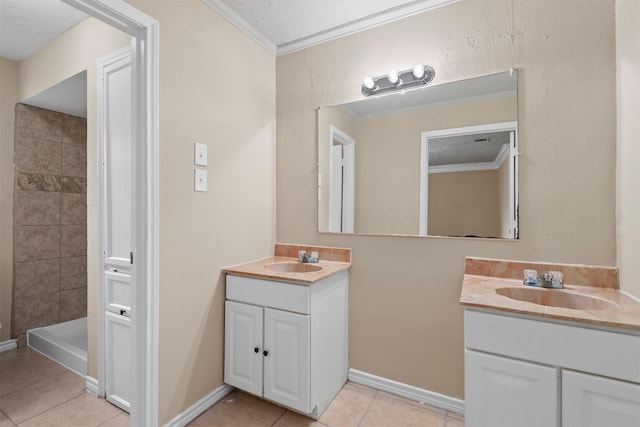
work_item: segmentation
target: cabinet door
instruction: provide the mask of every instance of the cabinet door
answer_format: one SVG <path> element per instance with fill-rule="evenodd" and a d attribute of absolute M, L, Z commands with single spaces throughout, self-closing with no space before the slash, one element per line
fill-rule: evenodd
<path fill-rule="evenodd" d="M 558 374 L 556 369 L 540 365 L 468 350 L 465 350 L 465 427 L 509 427 L 558 426 L 559 417 L 558 408 Z"/>
<path fill-rule="evenodd" d="M 262 348 L 263 336 L 263 308 L 230 301 L 225 301 L 225 349 L 224 378 L 226 383 L 256 395 L 262 396 L 263 360 Z"/>
<path fill-rule="evenodd" d="M 115 405 L 128 412 L 130 411 L 131 388 L 131 321 L 128 317 L 115 314 L 110 312 L 105 312 L 106 352 L 106 399 Z"/>
<path fill-rule="evenodd" d="M 305 413 L 310 413 L 310 328 L 309 315 L 305 315 L 266 308 L 265 312 L 264 367 L 264 397 Z"/>
<path fill-rule="evenodd" d="M 562 418 L 564 427 L 630 427 L 640 426 L 640 385 L 571 371 L 563 370 L 562 379 Z"/>

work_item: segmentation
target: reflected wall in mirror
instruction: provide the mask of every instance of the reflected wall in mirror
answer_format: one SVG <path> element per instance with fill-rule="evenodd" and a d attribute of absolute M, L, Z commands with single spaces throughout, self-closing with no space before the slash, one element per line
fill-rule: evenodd
<path fill-rule="evenodd" d="M 501 73 L 333 106 L 320 108 L 318 114 L 318 230 L 322 232 L 340 232 L 393 235 L 424 235 L 518 239 L 517 132 L 517 71 Z"/>

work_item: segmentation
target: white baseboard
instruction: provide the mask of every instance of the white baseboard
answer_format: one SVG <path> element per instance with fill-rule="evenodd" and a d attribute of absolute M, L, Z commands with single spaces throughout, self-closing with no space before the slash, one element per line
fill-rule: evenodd
<path fill-rule="evenodd" d="M 86 387 L 86 392 L 95 396 L 98 396 L 98 380 L 88 375 L 86 377 L 86 382 L 85 389 Z"/>
<path fill-rule="evenodd" d="M 6 341 L 0 342 L 0 353 L 17 349 L 17 339 L 11 339 Z"/>
<path fill-rule="evenodd" d="M 464 415 L 464 401 L 459 399 L 444 395 L 431 391 L 419 388 L 406 384 L 352 369 L 348 369 L 348 381 L 370 387 L 422 403 L 426 404 L 462 415 Z"/>
<path fill-rule="evenodd" d="M 185 426 L 222 399 L 233 390 L 233 387 L 226 384 L 219 387 L 179 414 L 167 423 L 164 427 L 181 427 Z"/>

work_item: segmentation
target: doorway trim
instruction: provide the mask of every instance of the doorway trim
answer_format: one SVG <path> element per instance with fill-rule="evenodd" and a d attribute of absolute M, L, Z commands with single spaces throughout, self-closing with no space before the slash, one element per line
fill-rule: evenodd
<path fill-rule="evenodd" d="M 335 141 L 339 143 L 343 146 L 343 175 L 342 208 L 342 226 L 340 232 L 347 233 L 354 233 L 354 208 L 355 178 L 355 139 L 333 125 L 330 126 L 329 145 L 330 149 Z M 329 156 L 330 162 L 329 173 L 330 181 L 329 188 L 333 189 L 333 171 L 336 166 L 334 162 L 331 152 Z M 330 193 L 329 198 L 329 211 L 331 217 L 334 207 L 332 202 L 333 198 Z"/>
<path fill-rule="evenodd" d="M 132 321 L 133 338 L 132 373 L 131 425 L 158 425 L 158 243 L 159 239 L 158 166 L 158 46 L 159 22 L 122 0 L 61 0 L 71 6 L 131 36 L 132 40 L 132 116 L 134 149 L 132 155 L 132 165 L 135 171 L 135 191 L 139 199 L 134 214 L 134 232 L 132 246 L 135 262 L 132 266 L 132 277 L 137 285 L 133 291 L 133 303 L 136 308 Z M 104 355 L 100 355 L 99 363 L 104 363 Z M 104 390 L 104 384 L 98 386 Z"/>
<path fill-rule="evenodd" d="M 511 238 L 517 238 L 517 208 L 518 204 L 517 193 L 517 168 L 514 160 L 517 153 L 517 135 L 518 121 L 512 121 L 464 127 L 421 132 L 421 152 L 419 212 L 419 236 L 428 236 L 428 204 L 429 170 L 428 143 L 432 139 L 473 134 L 506 131 L 513 132 L 514 136 L 507 151 L 510 161 L 510 230 Z M 515 225 L 514 224 L 514 218 L 516 218 Z"/>

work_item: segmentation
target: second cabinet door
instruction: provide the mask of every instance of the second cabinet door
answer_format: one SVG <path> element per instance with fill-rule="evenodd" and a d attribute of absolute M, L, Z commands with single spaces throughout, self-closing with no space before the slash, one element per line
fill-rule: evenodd
<path fill-rule="evenodd" d="M 264 312 L 264 375 L 264 397 L 271 400 L 276 401 L 307 414 L 311 411 L 310 404 L 310 316 L 266 308 Z"/>
<path fill-rule="evenodd" d="M 562 379 L 563 427 L 629 427 L 640 426 L 640 385 L 567 370 L 563 370 Z"/>
<path fill-rule="evenodd" d="M 541 426 L 550 427 L 558 425 L 558 374 L 555 368 L 535 364 L 473 351 L 465 349 L 465 425 L 469 427 L 530 427 Z"/>
<path fill-rule="evenodd" d="M 262 349 L 263 313 L 264 308 L 230 301 L 225 302 L 225 367 L 224 372 L 226 383 L 262 397 L 263 357 Z"/>

